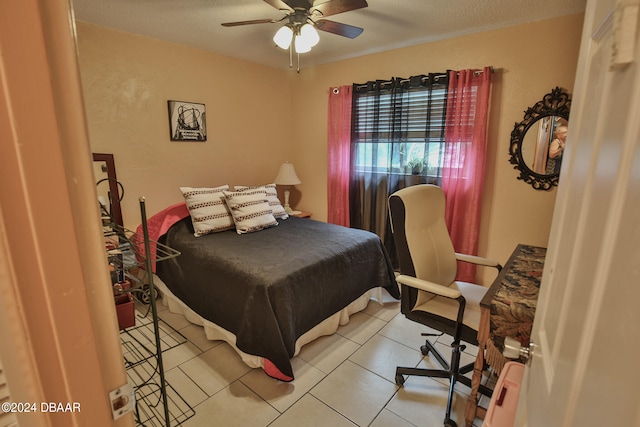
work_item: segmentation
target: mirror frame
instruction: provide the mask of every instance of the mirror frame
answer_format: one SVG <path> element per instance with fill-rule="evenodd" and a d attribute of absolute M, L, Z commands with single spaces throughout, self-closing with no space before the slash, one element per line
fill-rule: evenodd
<path fill-rule="evenodd" d="M 109 190 L 111 194 L 117 196 L 111 198 L 111 214 L 115 223 L 123 227 L 123 221 L 120 201 L 122 196 L 116 174 L 114 158 L 113 154 L 99 153 L 92 153 L 94 163 L 95 162 L 104 162 L 106 166 L 107 179 L 109 182 Z"/>
<path fill-rule="evenodd" d="M 513 168 L 519 170 L 520 174 L 517 178 L 531 185 L 537 190 L 549 190 L 558 185 L 559 173 L 549 174 L 542 174 L 535 172 L 525 163 L 522 153 L 522 143 L 527 132 L 536 122 L 542 118 L 550 116 L 558 116 L 564 118 L 568 123 L 570 111 L 571 98 L 569 93 L 564 88 L 556 87 L 533 106 L 528 108 L 525 112 L 523 121 L 516 123 L 511 133 L 511 137 L 509 150 L 510 154 L 510 163 L 514 165 Z"/>

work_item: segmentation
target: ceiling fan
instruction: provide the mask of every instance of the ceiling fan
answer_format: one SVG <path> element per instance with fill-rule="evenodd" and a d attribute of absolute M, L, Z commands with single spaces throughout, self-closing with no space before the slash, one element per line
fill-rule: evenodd
<path fill-rule="evenodd" d="M 279 47 L 290 50 L 290 66 L 292 66 L 292 56 L 295 49 L 296 54 L 308 52 L 319 42 L 319 36 L 316 29 L 353 39 L 363 32 L 361 28 L 321 18 L 363 8 L 368 6 L 366 0 L 264 0 L 265 2 L 284 13 L 283 17 L 279 19 L 262 19 L 222 23 L 221 25 L 227 27 L 268 23 L 278 23 L 286 20 L 285 24 L 275 34 L 274 41 Z"/>

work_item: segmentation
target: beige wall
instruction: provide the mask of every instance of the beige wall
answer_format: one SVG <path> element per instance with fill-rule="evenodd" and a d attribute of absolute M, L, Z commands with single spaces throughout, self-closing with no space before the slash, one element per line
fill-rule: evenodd
<path fill-rule="evenodd" d="M 80 63 L 92 151 L 114 154 L 119 179 L 124 185 L 123 215 L 125 226 L 134 227 L 140 223 L 138 196 L 145 196 L 147 200 L 147 213 L 152 214 L 166 206 L 183 200 L 178 186 L 252 185 L 273 182 L 280 164 L 286 160 L 291 137 L 290 120 L 291 104 L 290 85 L 283 71 L 208 53 L 204 51 L 78 22 L 77 26 Z M 167 100 L 191 101 L 206 104 L 208 138 L 206 142 L 171 142 L 169 136 Z"/>
<path fill-rule="evenodd" d="M 297 187 L 302 194 L 301 207 L 314 213 L 315 218 L 326 219 L 326 132 L 328 87 L 388 78 L 394 76 L 405 77 L 450 69 L 480 68 L 490 65 L 500 70 L 492 75 L 493 86 L 481 228 L 480 254 L 505 262 L 517 243 L 546 246 L 556 194 L 555 189 L 549 192 L 539 191 L 517 179 L 517 173 L 509 162 L 509 140 L 515 123 L 523 119 L 525 109 L 539 100 L 554 87 L 559 86 L 572 91 L 579 49 L 583 18 L 583 14 L 475 34 L 381 53 L 302 70 L 294 85 L 294 155 L 293 160 L 303 183 Z"/>
<path fill-rule="evenodd" d="M 546 246 L 556 191 L 537 191 L 520 181 L 508 160 L 509 137 L 514 123 L 522 120 L 524 111 L 557 85 L 572 91 L 576 68 L 583 18 L 582 14 L 475 34 L 303 69 L 300 74 L 264 67 L 186 47 L 80 23 L 78 27 L 79 50 L 92 148 L 98 152 L 115 153 L 119 177 L 126 189 L 123 214 L 128 225 L 138 224 L 137 195 L 146 195 L 150 213 L 182 199 L 176 187 L 183 185 L 199 186 L 223 184 L 263 183 L 274 179 L 279 164 L 286 159 L 293 162 L 302 181 L 292 194 L 292 206 L 313 212 L 314 219 L 326 220 L 326 133 L 328 88 L 356 82 L 491 65 L 500 70 L 494 74 L 480 248 L 480 253 L 505 262 L 517 242 Z M 209 140 L 205 143 L 169 142 L 166 104 L 168 98 L 206 103 Z"/>

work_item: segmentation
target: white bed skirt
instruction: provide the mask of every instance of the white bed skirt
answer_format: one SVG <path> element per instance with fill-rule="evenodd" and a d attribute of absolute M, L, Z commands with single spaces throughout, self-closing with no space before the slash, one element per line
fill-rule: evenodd
<path fill-rule="evenodd" d="M 237 348 L 235 335 L 214 323 L 203 318 L 191 309 L 171 292 L 160 278 L 154 274 L 154 285 L 162 295 L 161 302 L 170 312 L 181 314 L 190 322 L 203 327 L 208 340 L 221 340 L 227 342 L 240 356 L 245 364 L 253 368 L 264 368 L 264 357 L 248 354 Z M 322 336 L 330 335 L 336 332 L 339 326 L 348 324 L 350 316 L 365 309 L 372 298 L 382 304 L 383 298 L 383 290 L 380 286 L 369 290 L 342 310 L 326 319 L 300 337 L 296 342 L 294 356 L 298 354 L 304 345 Z"/>

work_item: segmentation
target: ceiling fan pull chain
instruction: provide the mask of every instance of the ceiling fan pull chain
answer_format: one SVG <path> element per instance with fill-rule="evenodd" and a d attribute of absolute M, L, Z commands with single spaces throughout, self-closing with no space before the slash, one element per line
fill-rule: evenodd
<path fill-rule="evenodd" d="M 293 43 L 291 43 L 289 47 L 289 57 L 290 61 L 289 66 L 291 69 L 293 66 Z"/>

